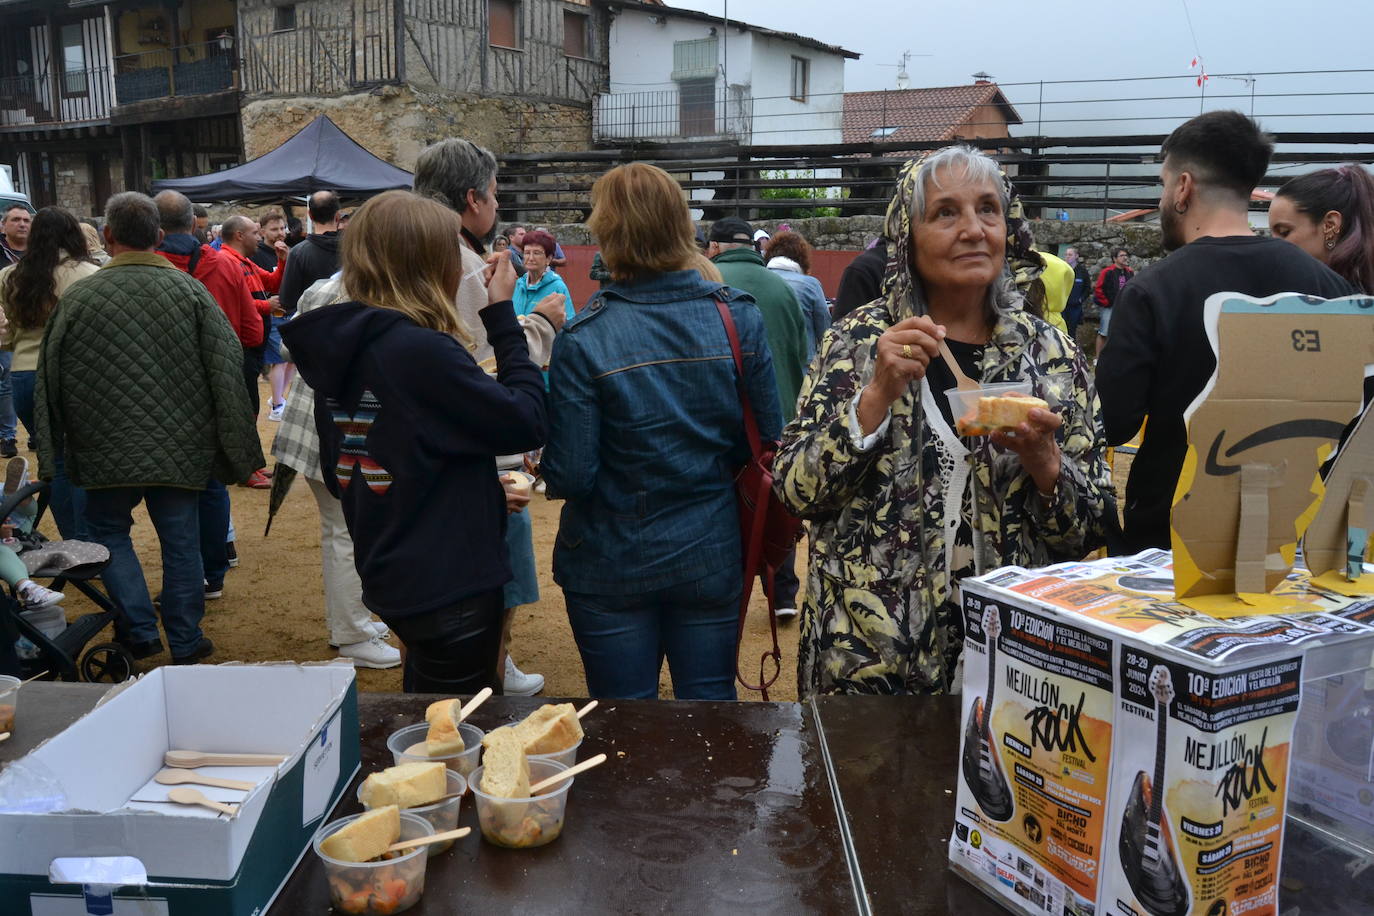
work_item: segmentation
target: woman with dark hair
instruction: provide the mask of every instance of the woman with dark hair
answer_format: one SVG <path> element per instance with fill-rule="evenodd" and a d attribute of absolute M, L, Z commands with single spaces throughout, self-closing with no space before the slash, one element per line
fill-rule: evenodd
<path fill-rule="evenodd" d="M 807 357 L 809 362 L 831 322 L 829 306 L 819 280 L 809 275 L 810 271 L 812 247 L 801 234 L 792 230 L 785 230 L 765 241 L 767 261 L 765 265 L 787 283 L 794 293 L 802 309 L 808 333 Z"/>
<path fill-rule="evenodd" d="M 46 206 L 34 216 L 25 259 L 0 272 L 0 301 L 8 324 L 3 348 L 12 351 L 12 374 L 15 412 L 32 438 L 36 433 L 34 418 L 35 391 L 39 354 L 46 325 L 65 289 L 99 269 L 91 255 L 81 223 L 67 209 Z M 50 503 L 60 532 L 65 539 L 81 539 L 84 534 L 84 494 L 67 480 L 61 455 L 56 456 Z"/>
<path fill-rule="evenodd" d="M 1297 177 L 1285 183 L 1278 192 L 1269 210 L 1270 231 L 1275 237 L 1291 242 L 1328 266 L 1362 292 L 1374 293 L 1374 179 L 1360 164 L 1348 164 Z"/>

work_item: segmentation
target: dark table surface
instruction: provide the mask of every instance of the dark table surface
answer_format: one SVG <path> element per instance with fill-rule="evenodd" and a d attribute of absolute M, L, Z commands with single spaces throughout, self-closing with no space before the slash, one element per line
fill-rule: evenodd
<path fill-rule="evenodd" d="M 36 681 L 20 687 L 15 728 L 10 738 L 0 743 L 0 765 L 27 754 L 43 741 L 61 731 L 92 708 L 111 686 L 106 684 L 66 683 Z"/>
<path fill-rule="evenodd" d="M 424 895 L 413 914 L 476 912 L 587 913 L 852 912 L 856 903 L 834 806 L 814 736 L 799 704 L 605 701 L 583 721 L 587 736 L 578 754 L 581 760 L 605 751 L 609 762 L 574 780 L 563 834 L 548 846 L 523 850 L 502 849 L 482 841 L 470 799 L 464 799 L 459 822 L 474 832 L 428 862 Z M 361 694 L 362 775 L 393 764 L 385 740 L 395 730 L 421 721 L 431 695 Z M 327 882 L 318 858 L 309 852 L 269 911 L 279 916 L 328 912 Z M 491 698 L 468 720 L 486 730 L 516 720 L 549 699 Z M 353 785 L 329 819 L 360 812 Z"/>

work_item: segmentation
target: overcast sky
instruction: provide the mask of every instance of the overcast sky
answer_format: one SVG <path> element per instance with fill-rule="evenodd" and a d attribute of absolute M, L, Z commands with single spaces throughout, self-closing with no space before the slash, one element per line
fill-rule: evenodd
<path fill-rule="evenodd" d="M 967 84 L 977 70 L 993 74 L 1028 123 L 1015 133 L 1034 133 L 1038 117 L 1045 134 L 1162 132 L 1199 110 L 1199 91 L 1188 74 L 1190 61 L 1199 51 L 1209 74 L 1256 74 L 1254 111 L 1270 130 L 1369 130 L 1374 118 L 1335 117 L 1338 113 L 1374 112 L 1374 73 L 1298 77 L 1264 73 L 1374 67 L 1368 39 L 1374 34 L 1374 3 L 1367 0 L 1185 0 L 1096 4 L 1056 0 L 1032 5 L 1020 0 L 858 0 L 728 0 L 730 18 L 769 28 L 795 32 L 860 53 L 861 60 L 846 62 L 847 91 L 894 88 L 901 52 L 931 55 L 911 58 L 907 68 L 913 87 Z M 1250 111 L 1249 86 L 1244 81 L 1213 78 L 1206 85 L 1206 108 L 1231 107 Z M 1013 84 L 1063 80 L 1104 80 L 1171 75 L 1171 80 L 1046 86 L 1041 107 L 1040 87 Z M 721 15 L 727 0 L 669 0 L 672 5 Z M 1164 96 L 1171 101 L 1117 103 L 1109 109 L 1081 104 L 1090 99 L 1141 99 Z M 1266 93 L 1336 93 L 1330 97 L 1265 98 Z M 1322 112 L 1320 117 L 1281 117 Z"/>

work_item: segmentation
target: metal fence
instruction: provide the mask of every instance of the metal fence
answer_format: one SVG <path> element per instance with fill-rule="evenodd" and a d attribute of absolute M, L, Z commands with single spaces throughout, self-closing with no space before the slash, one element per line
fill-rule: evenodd
<path fill-rule="evenodd" d="M 35 75 L 0 78 L 0 126 L 8 127 L 59 123 L 97 121 L 108 117 L 111 105 L 110 74 L 106 66 L 75 69 L 53 73 L 45 70 Z"/>
<path fill-rule="evenodd" d="M 214 42 L 159 49 L 116 57 L 115 85 L 117 104 L 127 104 L 155 99 L 209 94 L 235 88 L 237 63 L 233 42 Z"/>
<path fill-rule="evenodd" d="M 702 80 L 703 86 L 697 87 L 690 81 L 675 89 L 620 93 L 595 94 L 593 101 L 593 136 L 596 141 L 619 140 L 648 140 L 665 141 L 699 139 L 726 139 L 748 142 L 753 134 L 753 99 L 715 86 L 713 80 Z"/>

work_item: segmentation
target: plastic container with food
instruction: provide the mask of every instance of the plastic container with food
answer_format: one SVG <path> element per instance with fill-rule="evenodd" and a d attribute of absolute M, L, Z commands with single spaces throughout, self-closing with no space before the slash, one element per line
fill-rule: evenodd
<path fill-rule="evenodd" d="M 423 818 L 431 824 L 434 834 L 457 829 L 462 796 L 466 792 L 467 784 L 464 776 L 453 770 L 446 768 L 447 785 L 446 794 L 458 796 L 428 805 L 402 809 L 403 813 L 413 814 Z M 450 840 L 446 842 L 431 844 L 427 848 L 431 857 L 439 854 L 451 848 L 454 841 Z M 357 792 L 358 799 L 365 809 L 369 808 L 363 797 L 363 787 L 360 782 Z"/>
<path fill-rule="evenodd" d="M 998 426 L 986 427 L 979 423 L 980 401 L 983 398 L 1037 397 L 1032 383 L 1026 381 L 983 384 L 977 389 L 963 390 L 956 388 L 947 389 L 944 393 L 949 402 L 960 435 L 985 435 L 994 430 L 1005 427 Z"/>
<path fill-rule="evenodd" d="M 332 907 L 338 912 L 368 916 L 386 916 L 404 911 L 414 905 L 423 894 L 426 865 L 429 857 L 425 846 L 390 854 L 392 858 L 359 863 L 338 860 L 321 851 L 321 841 L 364 815 L 356 815 L 330 822 L 316 833 L 312 845 L 323 864 L 329 888 Z M 413 813 L 403 811 L 400 815 L 400 841 L 415 839 L 434 834 L 434 829 L 426 819 Z"/>
<path fill-rule="evenodd" d="M 456 754 L 433 757 L 426 755 L 424 749 L 425 740 L 430 725 L 423 723 L 403 728 L 395 732 L 388 738 L 387 744 L 397 766 L 403 763 L 443 761 L 450 770 L 458 773 L 470 781 L 471 773 L 478 767 L 482 741 L 485 735 L 483 730 L 467 723 L 459 724 L 458 729 L 463 738 L 465 750 Z"/>
<path fill-rule="evenodd" d="M 8 733 L 13 731 L 16 715 L 21 681 L 18 678 L 6 675 L 0 675 L 0 733 Z"/>
<path fill-rule="evenodd" d="M 529 848 L 545 845 L 558 837 L 564 825 L 568 795 L 575 778 L 566 779 L 544 793 L 527 799 L 504 799 L 484 793 L 479 786 L 483 769 L 479 767 L 470 777 L 469 786 L 474 796 L 481 831 L 485 839 L 495 845 L 510 848 Z M 529 757 L 529 784 L 535 784 L 567 769 L 565 765 L 545 758 Z"/>
<path fill-rule="evenodd" d="M 584 739 L 579 739 L 575 744 L 561 751 L 546 754 L 530 755 L 528 759 L 532 762 L 536 760 L 547 760 L 559 763 L 566 767 L 572 766 L 577 760 L 578 751 Z"/>

